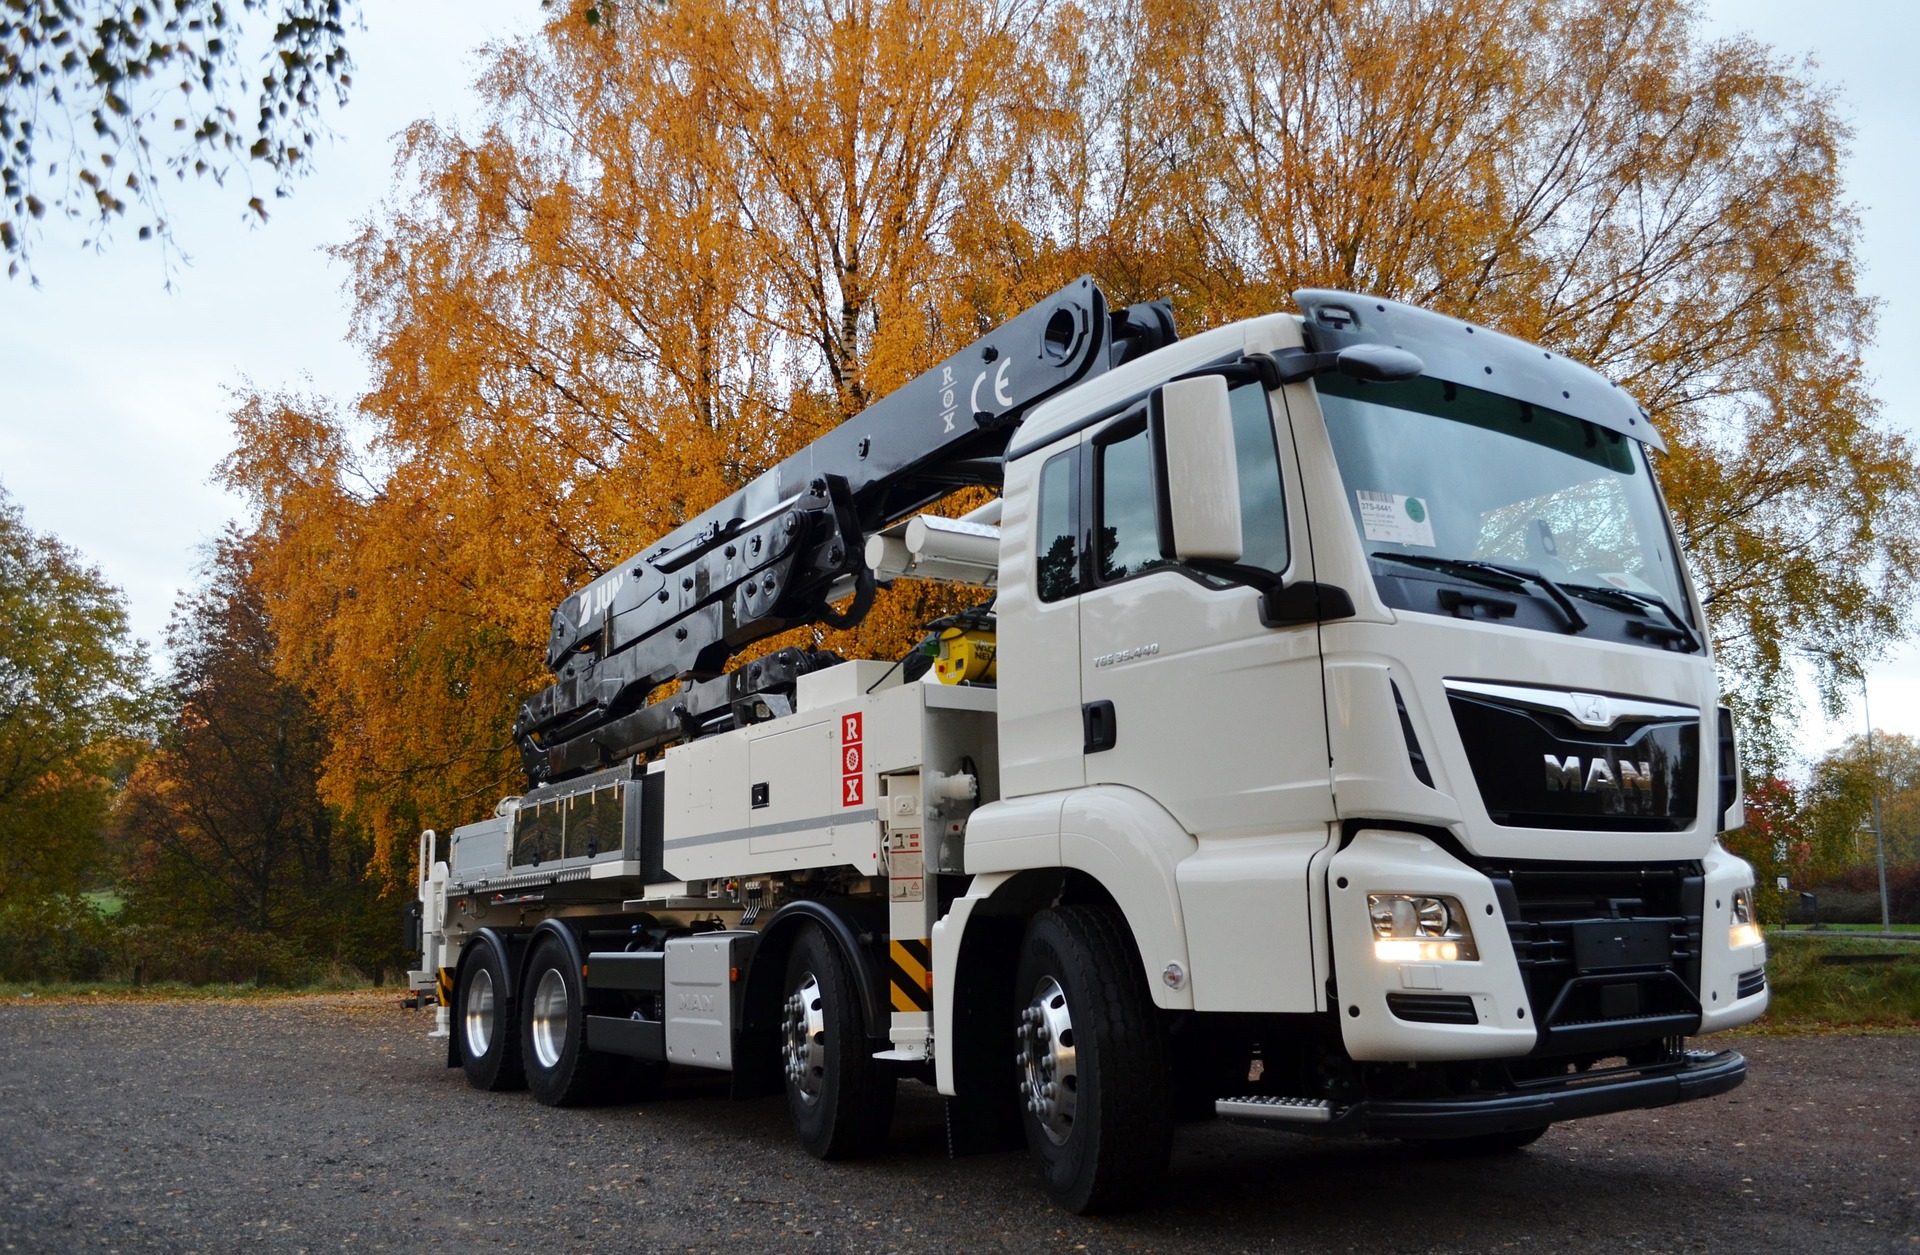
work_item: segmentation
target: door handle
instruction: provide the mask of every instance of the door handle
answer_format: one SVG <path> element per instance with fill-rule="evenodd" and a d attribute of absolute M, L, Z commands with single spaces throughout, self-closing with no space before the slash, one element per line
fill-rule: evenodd
<path fill-rule="evenodd" d="M 1117 741 L 1117 728 L 1113 701 L 1105 699 L 1083 703 L 1084 752 L 1090 754 L 1112 749 Z"/>

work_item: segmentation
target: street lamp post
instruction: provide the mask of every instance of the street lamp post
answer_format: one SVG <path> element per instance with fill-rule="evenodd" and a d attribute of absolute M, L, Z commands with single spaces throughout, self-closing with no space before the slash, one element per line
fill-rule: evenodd
<path fill-rule="evenodd" d="M 1892 933 L 1889 907 L 1883 835 L 1878 787 L 1878 769 L 1874 749 L 1873 730 L 1864 671 L 1862 677 L 1863 712 L 1867 723 L 1867 745 L 1872 803 L 1873 823 L 1878 869 L 1878 880 L 1883 932 Z"/>

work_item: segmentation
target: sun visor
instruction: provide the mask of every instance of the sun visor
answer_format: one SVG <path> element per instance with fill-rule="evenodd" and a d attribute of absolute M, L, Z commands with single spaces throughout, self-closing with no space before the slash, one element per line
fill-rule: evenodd
<path fill-rule="evenodd" d="M 1304 289 L 1292 294 L 1305 319 L 1305 333 L 1313 350 L 1325 352 L 1365 343 L 1401 348 L 1422 358 L 1426 377 L 1498 393 L 1585 420 L 1636 439 L 1664 453 L 1665 445 L 1643 408 L 1626 391 L 1594 371 L 1566 357 L 1480 326 L 1382 298 L 1332 290 Z"/>

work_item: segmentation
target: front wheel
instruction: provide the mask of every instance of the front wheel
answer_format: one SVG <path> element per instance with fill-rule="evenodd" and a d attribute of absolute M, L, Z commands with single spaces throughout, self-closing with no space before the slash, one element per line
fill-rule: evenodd
<path fill-rule="evenodd" d="M 1165 1171 L 1171 1152 L 1174 1118 L 1169 1057 L 1164 1033 L 1123 925 L 1111 909 L 1072 905 L 1043 911 L 1032 920 L 1022 944 L 1016 979 L 1021 1005 L 1015 1027 L 1026 1140 L 1055 1201 L 1080 1215 L 1140 1205 Z"/>
<path fill-rule="evenodd" d="M 471 1087 L 489 1091 L 517 1089 L 525 1084 L 515 1004 L 511 996 L 511 975 L 497 950 L 483 942 L 474 957 L 462 967 L 455 1001 L 456 1021 L 452 1030 L 458 1037 L 463 1070 Z"/>
<path fill-rule="evenodd" d="M 871 1047 L 854 980 L 839 946 L 818 926 L 806 924 L 789 957 L 781 1024 L 781 1049 L 788 1102 L 798 1140 L 809 1153 L 820 1159 L 839 1159 L 867 1153 L 882 1144 L 891 1125 L 897 1078 L 871 1057 Z"/>

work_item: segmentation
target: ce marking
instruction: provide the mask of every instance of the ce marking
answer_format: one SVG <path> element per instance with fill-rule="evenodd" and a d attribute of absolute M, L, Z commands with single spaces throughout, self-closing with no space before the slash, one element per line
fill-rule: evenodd
<path fill-rule="evenodd" d="M 1006 375 L 1012 359 L 1002 361 L 994 374 L 993 396 L 996 401 L 1003 409 L 1011 407 L 1013 400 L 1008 389 Z M 978 396 L 981 385 L 987 380 L 987 372 L 983 371 L 976 377 L 970 395 L 971 410 L 976 414 L 982 412 Z"/>

